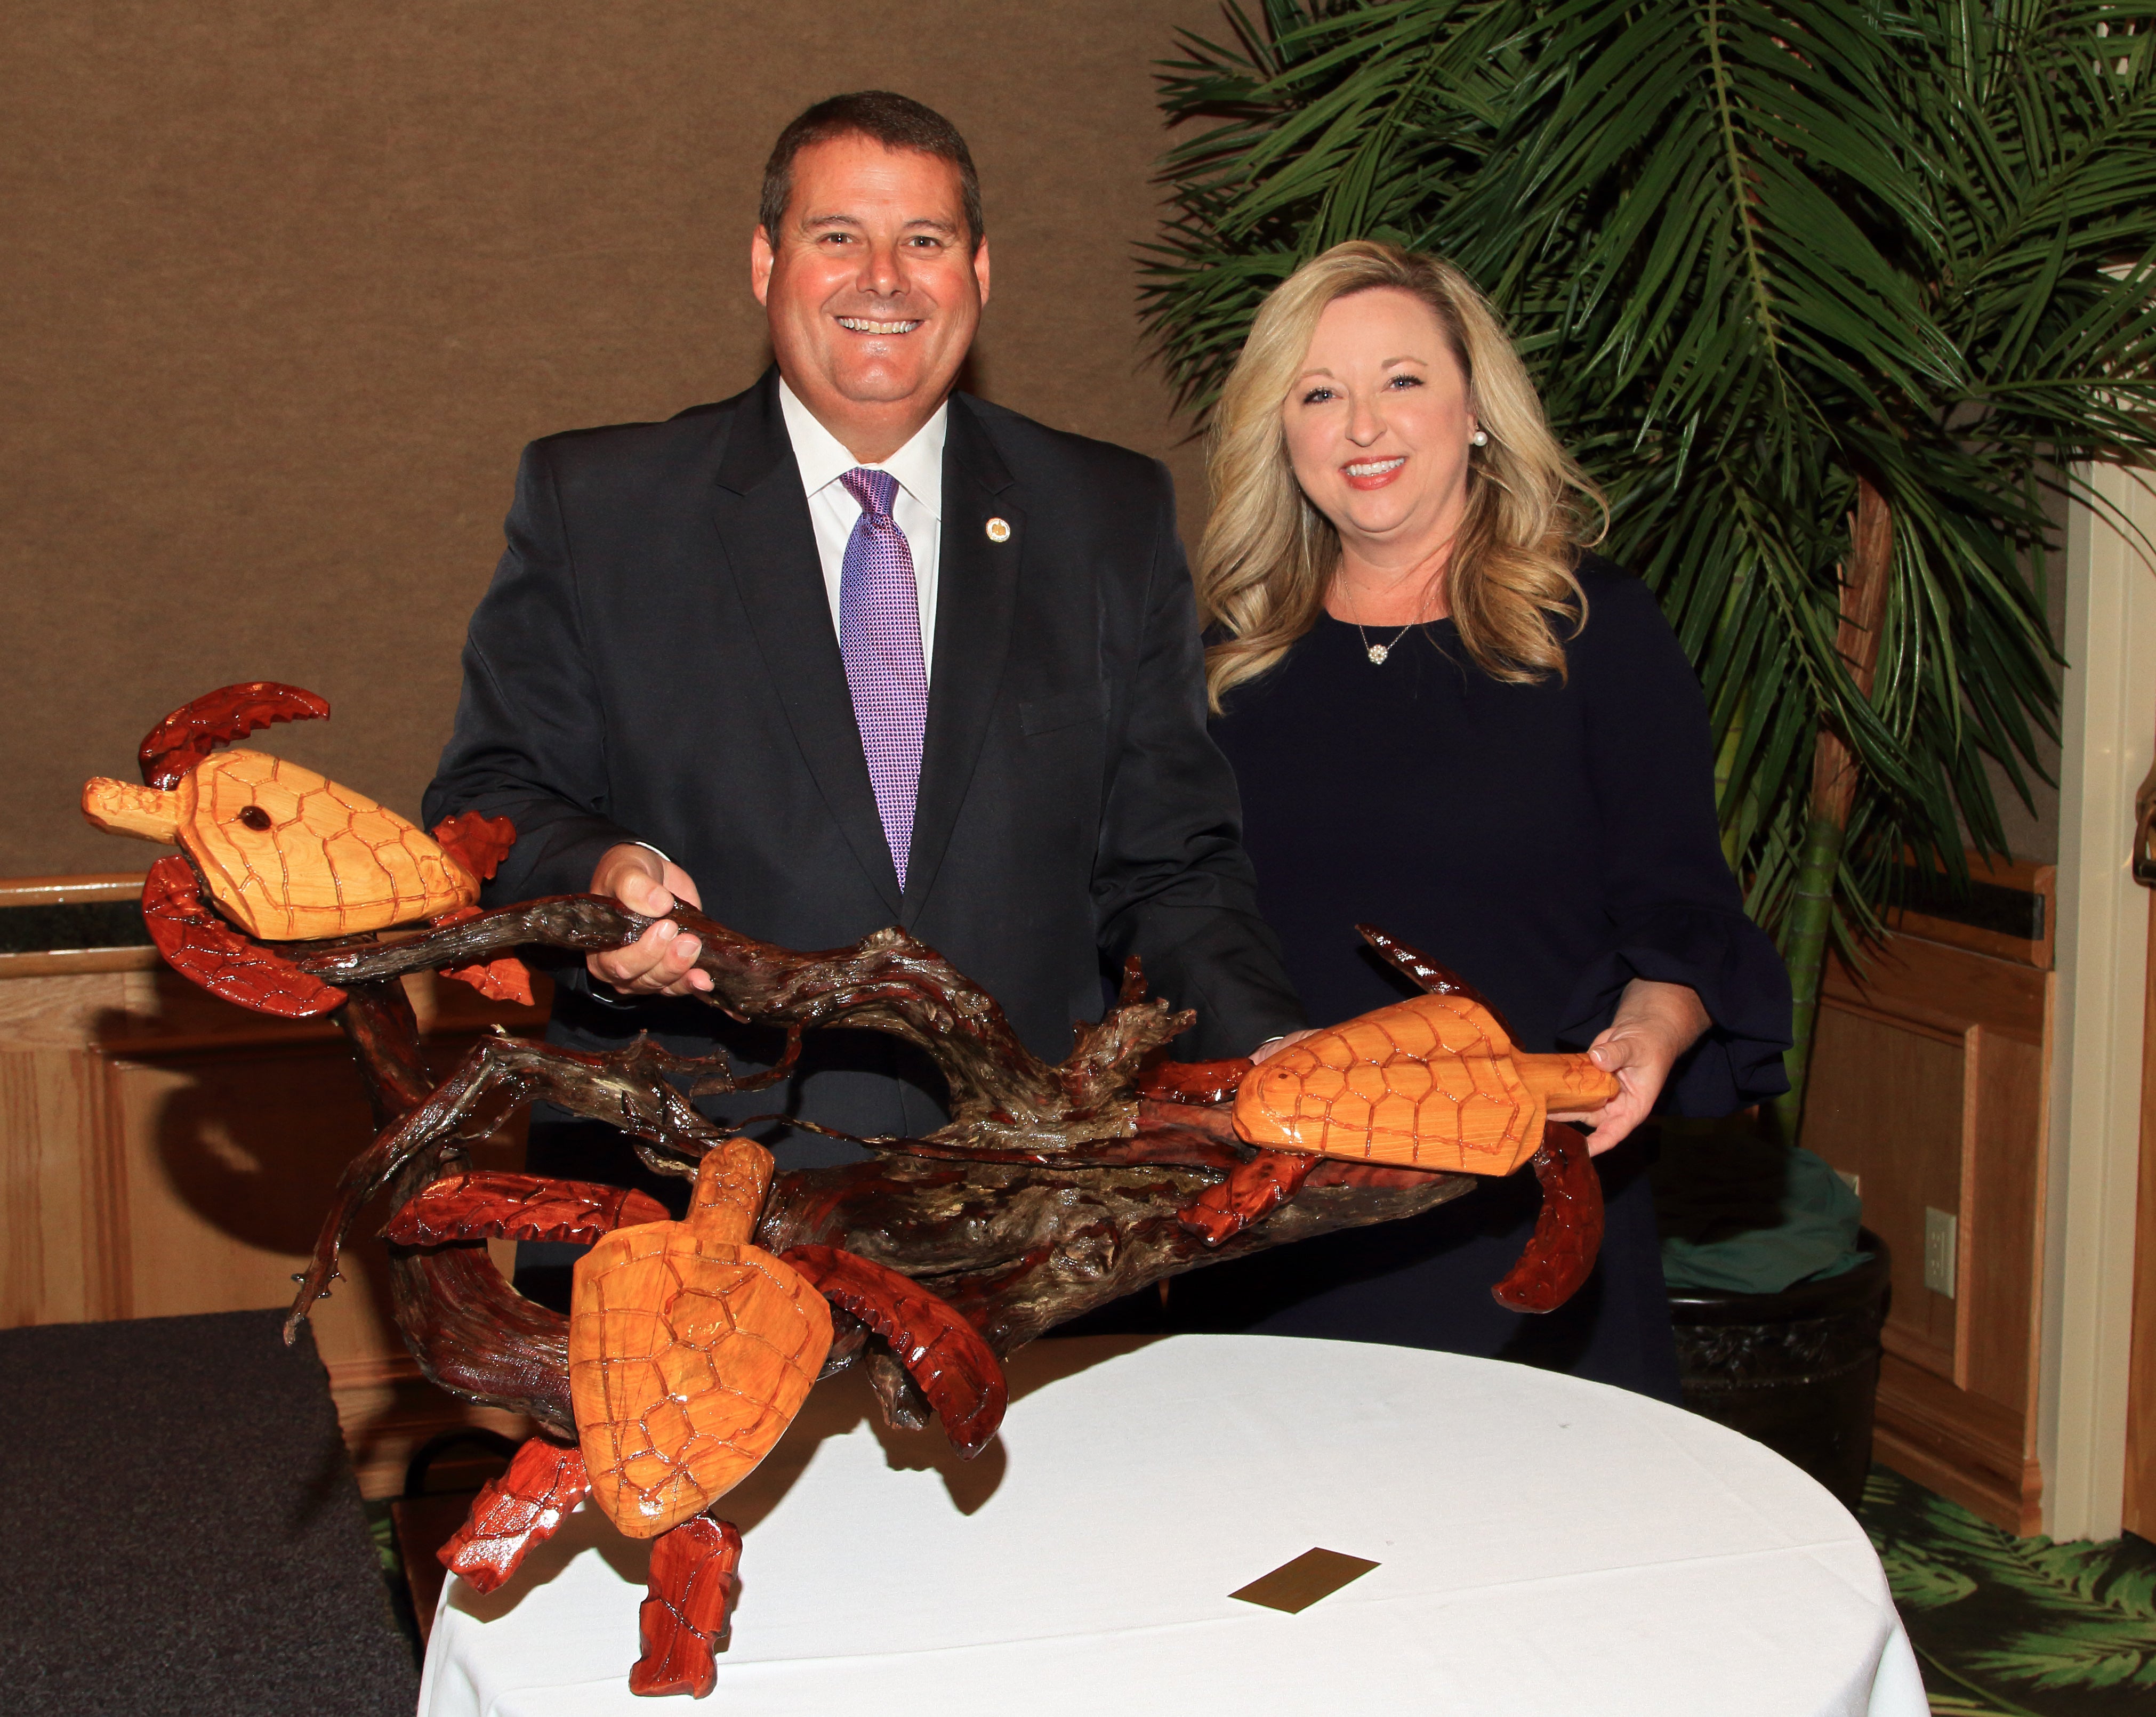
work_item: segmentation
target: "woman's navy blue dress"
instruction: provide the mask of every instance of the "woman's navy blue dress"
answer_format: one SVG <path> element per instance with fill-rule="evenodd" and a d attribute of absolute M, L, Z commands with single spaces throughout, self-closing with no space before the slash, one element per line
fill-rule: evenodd
<path fill-rule="evenodd" d="M 1768 940 L 1748 920 L 1718 843 L 1705 703 L 1695 675 L 1647 588 L 1591 556 L 1578 571 L 1590 606 L 1584 630 L 1567 643 L 1568 679 L 1521 686 L 1496 682 L 1471 665 L 1450 620 L 1406 633 L 1376 666 L 1357 627 L 1324 617 L 1270 674 L 1230 691 L 1214 734 L 1236 768 L 1262 906 L 1313 1023 L 1336 1023 L 1413 992 L 1363 946 L 1353 925 L 1374 923 L 1460 973 L 1498 1006 L 1526 1050 L 1583 1048 L 1609 1023 L 1625 984 L 1635 976 L 1691 986 L 1714 1023 L 1671 1077 L 1663 1107 L 1690 1115 L 1718 1115 L 1782 1091 L 1791 1009 L 1786 971 Z M 1539 1200 L 1531 1173 L 1492 1181 L 1420 1217 L 1328 1236 L 1178 1277 L 1169 1304 L 1177 1327 L 1368 1340 L 1529 1361 L 1675 1401 L 1676 1372 L 1641 1137 L 1599 1158 L 1609 1205 L 1605 1242 L 1594 1275 L 1568 1305 L 1543 1317 L 1507 1312 L 1490 1295 L 1529 1238 Z"/>

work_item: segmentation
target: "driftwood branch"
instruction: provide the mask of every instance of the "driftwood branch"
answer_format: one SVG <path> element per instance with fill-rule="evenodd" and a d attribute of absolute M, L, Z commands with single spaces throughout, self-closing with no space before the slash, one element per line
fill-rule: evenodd
<path fill-rule="evenodd" d="M 933 1143 L 1055 1156 L 1091 1140 L 1126 1136 L 1135 1120 L 1132 1096 L 1142 1062 L 1188 1026 L 1194 1016 L 1147 998 L 1137 972 L 1128 973 L 1117 1006 L 1097 1025 L 1083 1028 L 1071 1057 L 1051 1068 L 1019 1039 L 1000 1007 L 932 950 L 896 927 L 880 930 L 850 948 L 801 953 L 746 937 L 685 906 L 666 915 L 701 942 L 697 966 L 712 978 L 712 991 L 699 997 L 736 1019 L 800 1031 L 840 1026 L 881 1032 L 911 1043 L 932 1059 L 948 1084 L 951 1123 L 929 1137 Z M 627 946 L 654 921 L 595 895 L 553 897 L 487 914 L 395 943 L 361 941 L 301 946 L 285 951 L 293 964 L 339 987 L 433 968 L 480 964 L 520 947 L 542 946 L 590 954 Z"/>
<path fill-rule="evenodd" d="M 1217 1259 L 1419 1212 L 1470 1190 L 1473 1178 L 1327 1161 L 1317 1163 L 1280 1207 L 1214 1244 L 1182 1214 L 1254 1158 L 1196 1069 L 1156 1087 L 1201 1100 L 1160 1100 L 1140 1094 L 1141 1069 L 1190 1019 L 1147 997 L 1134 963 L 1107 1017 L 1080 1031 L 1070 1057 L 1051 1067 L 1020 1043 L 997 1003 L 902 930 L 884 930 L 850 948 L 804 954 L 757 941 L 685 909 L 670 915 L 702 943 L 699 963 L 714 979 L 708 1000 L 735 1018 L 801 1032 L 841 1025 L 900 1036 L 932 1057 L 949 1084 L 951 1122 L 920 1140 L 870 1139 L 870 1161 L 779 1174 L 763 1211 L 757 1241 L 774 1253 L 806 1243 L 837 1246 L 915 1279 L 963 1312 L 1001 1355 L 1107 1301 Z M 737 1079 L 722 1056 L 685 1060 L 643 1041 L 613 1054 L 589 1054 L 503 1038 L 481 1042 L 439 1089 L 428 1085 L 394 978 L 413 970 L 472 965 L 532 946 L 588 952 L 625 946 L 653 921 L 593 896 L 534 901 L 393 942 L 358 941 L 286 948 L 286 958 L 352 994 L 345 1022 L 385 1126 L 344 1177 L 291 1315 L 294 1325 L 334 1275 L 338 1251 L 360 1209 L 386 1187 L 399 1206 L 428 1184 L 469 1166 L 465 1149 L 536 1099 L 622 1128 L 652 1167 L 688 1175 L 721 1132 L 692 1108 L 688 1095 L 749 1089 L 783 1077 L 788 1066 Z M 398 1325 L 427 1375 L 451 1392 L 527 1412 L 558 1432 L 568 1430 L 565 1320 L 517 1296 L 490 1264 L 483 1245 L 393 1249 Z M 887 1417 L 899 1426 L 922 1422 L 927 1405 L 876 1338 L 843 1320 L 833 1366 L 865 1353 Z"/>

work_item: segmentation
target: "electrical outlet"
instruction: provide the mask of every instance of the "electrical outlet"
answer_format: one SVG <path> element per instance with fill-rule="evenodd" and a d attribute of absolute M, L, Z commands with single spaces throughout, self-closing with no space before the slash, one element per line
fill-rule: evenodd
<path fill-rule="evenodd" d="M 1953 1214 L 1928 1207 L 1925 1210 L 1923 1280 L 1927 1289 L 1950 1298 L 1955 1296 L 1958 1262 L 1958 1217 Z"/>
<path fill-rule="evenodd" d="M 1846 1171 L 1835 1170 L 1836 1175 L 1847 1187 L 1852 1194 L 1861 1199 L 1861 1176 L 1858 1173 Z"/>

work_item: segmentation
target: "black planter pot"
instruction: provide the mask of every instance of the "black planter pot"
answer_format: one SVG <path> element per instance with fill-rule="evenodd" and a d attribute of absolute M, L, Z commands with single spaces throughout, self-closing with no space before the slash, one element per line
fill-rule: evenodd
<path fill-rule="evenodd" d="M 1859 1504 L 1870 1463 L 1874 1407 L 1890 1275 L 1889 1251 L 1877 1236 L 1864 1229 L 1859 1242 L 1872 1256 L 1843 1274 L 1768 1294 L 1738 1294 L 1695 1289 L 1670 1291 L 1685 1405 L 1765 1444 L 1815 1478 L 1853 1511 Z"/>

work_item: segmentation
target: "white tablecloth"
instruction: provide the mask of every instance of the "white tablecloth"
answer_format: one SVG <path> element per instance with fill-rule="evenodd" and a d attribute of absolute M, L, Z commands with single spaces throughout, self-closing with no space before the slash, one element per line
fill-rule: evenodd
<path fill-rule="evenodd" d="M 1049 1341 L 1012 1361 L 1013 1402 L 998 1442 L 968 1464 L 940 1436 L 884 1431 L 856 1374 L 819 1386 L 787 1438 L 723 1509 L 744 1532 L 743 1590 L 709 1709 L 732 1717 L 931 1717 L 1445 1712 L 1495 1717 L 1925 1716 L 1924 1693 L 1876 1560 L 1859 1525 L 1820 1485 L 1768 1450 L 1704 1419 L 1625 1392 L 1514 1366 L 1379 1345 L 1246 1336 L 1185 1336 L 1140 1344 L 1110 1339 Z M 450 1581 L 433 1631 L 419 1704 L 423 1717 L 588 1717 L 673 1709 L 627 1692 L 649 1554 L 586 1509 L 491 1597 Z M 1254 1607 L 1227 1594 L 1314 1546 L 1376 1561 L 1379 1567 L 1297 1615 Z"/>

